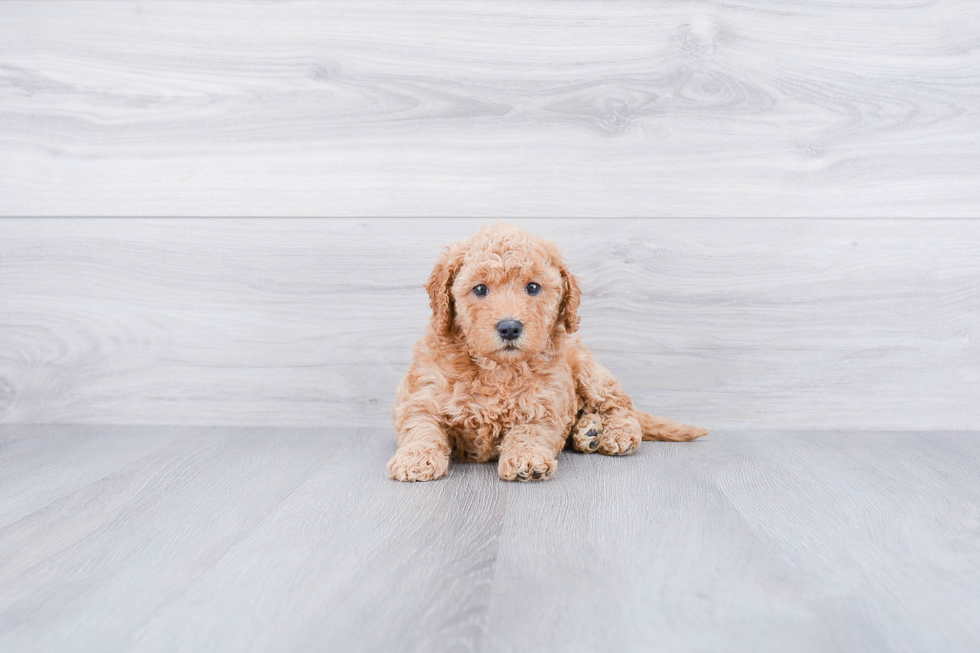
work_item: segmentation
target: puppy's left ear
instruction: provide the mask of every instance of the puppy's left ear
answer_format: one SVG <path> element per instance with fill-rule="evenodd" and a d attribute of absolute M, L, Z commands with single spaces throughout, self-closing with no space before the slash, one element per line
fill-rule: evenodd
<path fill-rule="evenodd" d="M 445 250 L 438 260 L 425 286 L 430 298 L 430 305 L 433 311 L 432 324 L 436 333 L 443 333 L 451 331 L 455 311 L 453 306 L 452 287 L 455 277 L 462 265 L 465 251 L 462 244 L 454 243 Z"/>
<path fill-rule="evenodd" d="M 559 308 L 559 318 L 563 323 L 567 333 L 574 333 L 578 328 L 580 319 L 577 313 L 580 303 L 581 289 L 577 277 L 571 274 L 563 260 L 560 259 L 558 264 L 563 284 L 563 296 Z"/>

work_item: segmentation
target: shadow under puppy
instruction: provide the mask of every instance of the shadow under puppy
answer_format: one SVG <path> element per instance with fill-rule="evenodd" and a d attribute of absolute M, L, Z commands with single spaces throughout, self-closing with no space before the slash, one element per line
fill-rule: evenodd
<path fill-rule="evenodd" d="M 452 453 L 462 460 L 481 462 L 497 459 L 501 479 L 525 481 L 550 478 L 557 466 L 557 456 L 570 437 L 575 450 L 621 456 L 635 452 L 641 440 L 687 441 L 705 435 L 708 431 L 638 411 L 612 374 L 597 363 L 587 348 L 573 334 L 578 328 L 579 282 L 568 270 L 556 245 L 515 227 L 498 223 L 484 229 L 464 243 L 454 243 L 441 255 L 426 285 L 433 313 L 429 327 L 416 346 L 412 366 L 399 388 L 393 414 L 399 448 L 387 466 L 392 478 L 402 481 L 427 481 L 446 475 Z"/>

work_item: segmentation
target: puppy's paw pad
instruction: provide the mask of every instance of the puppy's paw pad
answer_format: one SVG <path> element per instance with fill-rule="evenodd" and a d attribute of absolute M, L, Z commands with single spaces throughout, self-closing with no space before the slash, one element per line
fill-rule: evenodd
<path fill-rule="evenodd" d="M 433 447 L 416 447 L 400 448 L 388 463 L 387 468 L 392 479 L 405 482 L 428 481 L 436 479 L 443 476 L 447 473 L 449 464 L 449 455 Z"/>
<path fill-rule="evenodd" d="M 498 470 L 501 479 L 515 481 L 522 481 L 545 480 L 551 477 L 557 466 L 557 461 L 553 455 L 534 450 L 525 450 L 501 455 Z"/>
<path fill-rule="evenodd" d="M 578 451 L 585 453 L 592 453 L 598 451 L 603 430 L 602 422 L 598 416 L 593 414 L 586 414 L 581 417 L 573 429 L 572 439 L 574 448 Z"/>
<path fill-rule="evenodd" d="M 466 449 L 464 450 L 457 450 L 455 453 L 455 458 L 461 461 L 477 463 L 482 461 L 479 452 L 472 450 Z"/>

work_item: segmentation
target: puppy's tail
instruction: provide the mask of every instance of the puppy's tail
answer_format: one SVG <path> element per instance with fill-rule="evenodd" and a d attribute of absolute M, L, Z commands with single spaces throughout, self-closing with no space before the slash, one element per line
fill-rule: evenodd
<path fill-rule="evenodd" d="M 649 441 L 689 441 L 708 434 L 706 429 L 683 424 L 666 418 L 656 417 L 638 410 L 633 410 L 640 424 L 642 433 L 642 439 Z"/>

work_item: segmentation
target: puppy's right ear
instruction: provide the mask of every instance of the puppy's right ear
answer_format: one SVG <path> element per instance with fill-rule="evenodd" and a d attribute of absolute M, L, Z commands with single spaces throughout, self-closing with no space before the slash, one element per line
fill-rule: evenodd
<path fill-rule="evenodd" d="M 430 298 L 430 305 L 433 311 L 432 322 L 434 330 L 438 333 L 445 333 L 451 330 L 454 317 L 454 310 L 452 292 L 452 285 L 458 272 L 462 265 L 464 254 L 464 248 L 460 243 L 455 243 L 444 251 L 438 260 L 425 286 Z"/>

